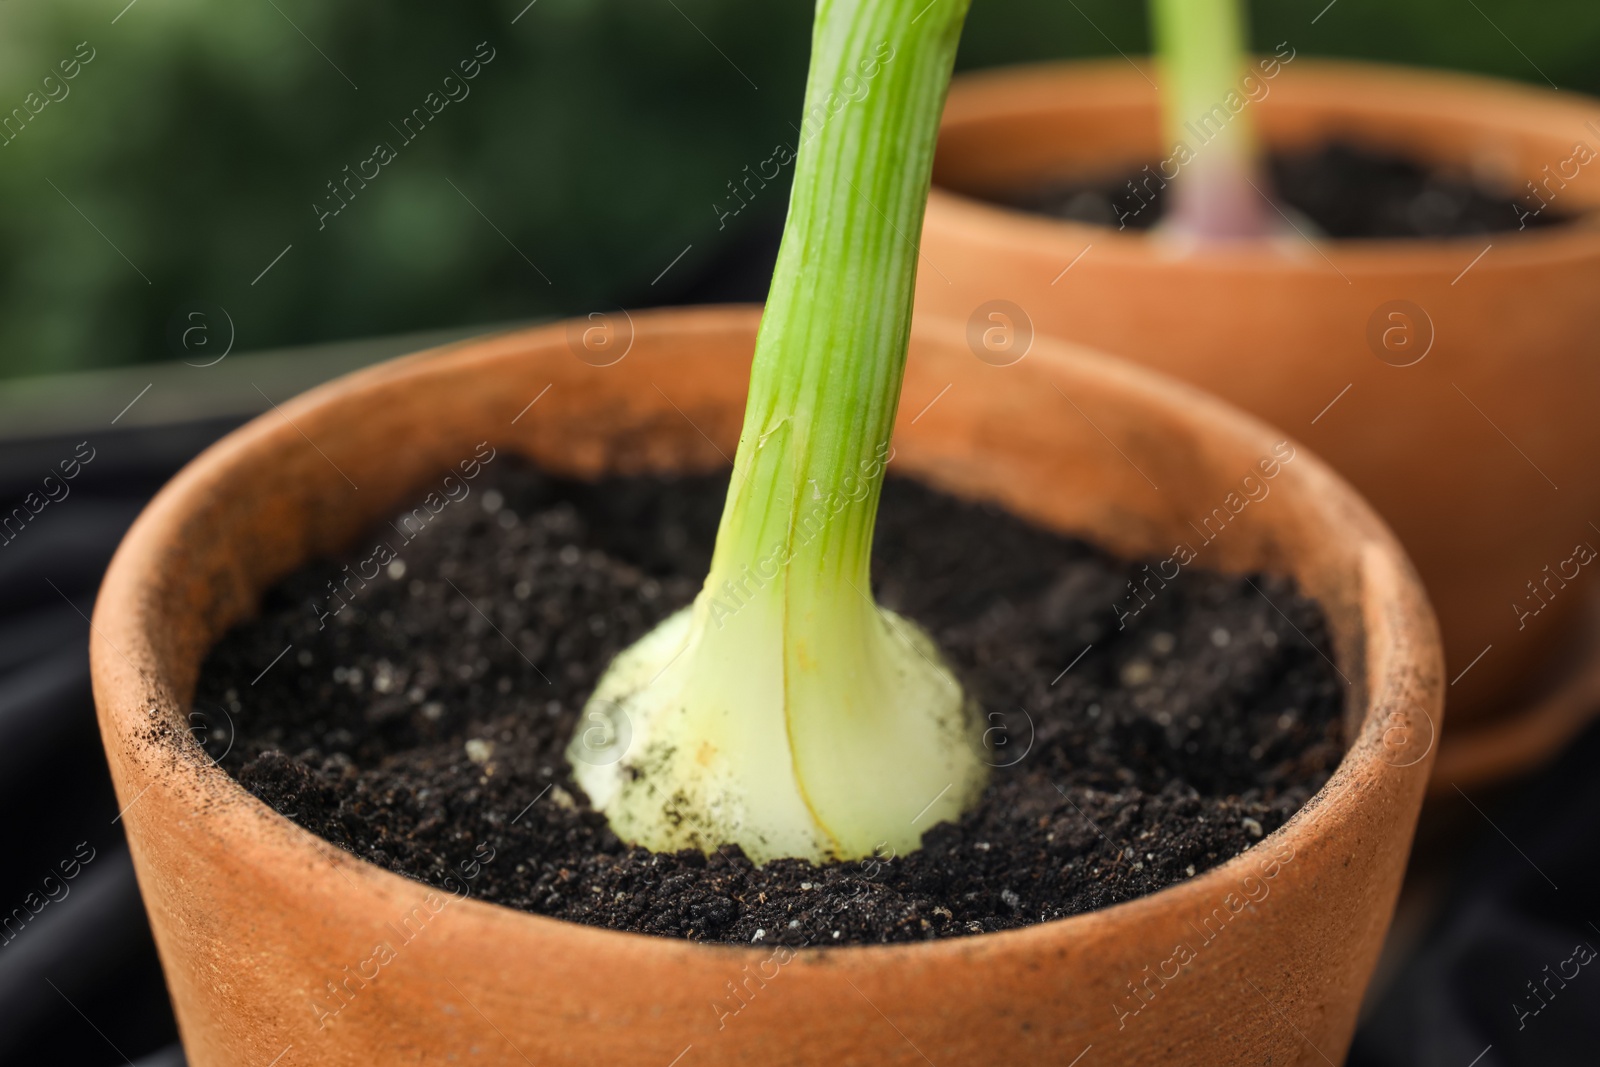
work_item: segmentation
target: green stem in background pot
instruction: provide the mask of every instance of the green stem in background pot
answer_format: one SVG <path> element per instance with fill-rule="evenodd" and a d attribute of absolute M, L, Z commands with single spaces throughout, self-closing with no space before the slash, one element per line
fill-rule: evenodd
<path fill-rule="evenodd" d="M 872 600 L 868 558 L 905 364 L 918 248 L 935 138 L 968 0 L 822 0 L 817 4 L 803 125 L 786 227 L 756 347 L 744 423 L 709 576 L 695 602 L 618 656 L 597 686 L 567 752 L 577 781 L 623 840 L 658 851 L 738 845 L 756 864 L 787 856 L 820 862 L 916 849 L 928 827 L 961 814 L 981 793 L 987 769 L 974 726 L 975 710 L 926 634 Z"/>
<path fill-rule="evenodd" d="M 1185 146 L 1187 150 L 1173 155 L 1178 167 L 1162 227 L 1177 235 L 1210 241 L 1257 238 L 1274 231 L 1272 209 L 1265 199 L 1259 149 L 1247 95 L 1242 86 L 1248 70 L 1245 49 L 1246 23 L 1241 0 L 1149 0 L 1162 82 L 1163 129 L 1166 146 Z"/>

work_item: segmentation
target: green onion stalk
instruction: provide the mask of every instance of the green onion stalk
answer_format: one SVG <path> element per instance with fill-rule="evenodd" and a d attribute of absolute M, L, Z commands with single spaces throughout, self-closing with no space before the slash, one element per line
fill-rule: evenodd
<path fill-rule="evenodd" d="M 873 600 L 869 571 L 870 549 L 906 358 L 918 248 L 937 128 L 968 0 L 818 0 L 804 112 L 788 217 L 756 346 L 744 421 L 709 575 L 696 600 L 618 656 L 601 679 L 567 752 L 576 780 L 621 839 L 659 852 L 737 845 L 757 865 L 785 856 L 819 862 L 909 852 L 932 825 L 957 817 L 978 798 L 988 768 L 974 725 L 977 712 L 926 633 Z"/>
<path fill-rule="evenodd" d="M 1245 16 L 1241 0 L 1149 0 L 1162 87 L 1164 133 L 1178 167 L 1163 228 L 1181 236 L 1210 241 L 1261 237 L 1274 231 L 1248 97 L 1240 89 L 1248 69 Z"/>

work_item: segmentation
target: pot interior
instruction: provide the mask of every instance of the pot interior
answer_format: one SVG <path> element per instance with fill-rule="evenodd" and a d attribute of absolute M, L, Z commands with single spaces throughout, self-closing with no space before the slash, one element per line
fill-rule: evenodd
<path fill-rule="evenodd" d="M 206 651 L 228 628 L 255 611 L 265 589 L 309 560 L 341 552 L 442 473 L 486 446 L 526 457 L 552 473 L 577 476 L 724 469 L 736 446 L 757 311 L 639 314 L 627 357 L 602 368 L 577 359 L 561 326 L 473 342 L 372 368 L 284 404 L 225 440 L 178 476 L 128 539 L 136 545 L 167 527 L 158 568 L 138 576 L 136 632 L 118 643 L 148 663 L 148 698 L 172 709 L 187 708 Z M 914 337 L 894 446 L 896 469 L 961 497 L 992 501 L 1047 528 L 1085 538 L 1123 557 L 1165 560 L 1193 552 L 1195 566 L 1226 572 L 1264 571 L 1291 575 L 1326 611 L 1334 646 L 1324 650 L 1348 685 L 1347 741 L 1372 717 L 1371 687 L 1394 685 L 1390 667 L 1415 651 L 1388 642 L 1416 606 L 1392 539 L 1355 495 L 1303 448 L 1214 400 L 1112 360 L 1040 341 L 1022 362 L 999 368 L 974 356 L 956 323 L 921 323 Z M 220 789 L 239 789 L 219 769 L 207 767 Z"/>
<path fill-rule="evenodd" d="M 1398 156 L 1458 177 L 1470 178 L 1484 189 L 1537 206 L 1533 189 L 1568 215 L 1586 215 L 1600 208 L 1600 181 L 1584 180 L 1586 172 L 1600 166 L 1600 137 L 1581 98 L 1488 79 L 1298 57 L 1267 78 L 1256 68 L 1249 85 L 1235 96 L 1239 114 L 1248 113 L 1269 150 L 1290 154 L 1338 141 Z M 981 198 L 1055 181 L 1115 179 L 1171 156 L 1175 145 L 1165 144 L 1154 64 L 1131 65 L 1120 60 L 1030 67 L 964 76 L 953 84 L 941 129 L 934 174 L 935 186 Z"/>

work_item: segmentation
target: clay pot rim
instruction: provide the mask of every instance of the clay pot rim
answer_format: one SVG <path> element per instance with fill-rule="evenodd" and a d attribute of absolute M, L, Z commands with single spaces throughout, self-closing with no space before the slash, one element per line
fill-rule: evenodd
<path fill-rule="evenodd" d="M 1064 265 L 1092 242 L 1097 257 L 1130 267 L 1236 271 L 1241 274 L 1298 272 L 1332 274 L 1329 258 L 1344 272 L 1369 276 L 1435 274 L 1454 280 L 1485 242 L 1495 245 L 1495 255 L 1474 266 L 1474 272 L 1515 270 L 1528 266 L 1587 260 L 1600 256 L 1600 206 L 1588 206 L 1563 226 L 1443 238 L 1323 238 L 1312 244 L 1296 236 L 1191 247 L 1133 232 L 1065 220 L 985 201 L 942 185 L 937 155 L 928 211 L 965 238 L 1001 247 L 1019 243 L 1056 248 Z M 1291 96 L 1297 105 L 1347 117 L 1354 126 L 1380 102 L 1381 110 L 1422 123 L 1447 115 L 1455 121 L 1493 129 L 1482 111 L 1509 109 L 1581 127 L 1583 117 L 1600 111 L 1600 102 L 1585 96 L 1479 75 L 1359 61 L 1300 57 L 1279 77 L 1270 96 L 1254 107 L 1273 108 Z M 963 74 L 953 80 L 941 127 L 941 139 L 957 128 L 1060 112 L 1073 93 L 1092 86 L 1097 94 L 1093 102 L 1071 105 L 1071 110 L 1154 108 L 1154 93 L 1144 78 L 1154 72 L 1150 60 L 1099 59 L 1021 64 Z M 1450 97 L 1452 107 L 1411 99 L 1418 89 Z M 1056 103 L 1039 103 L 1039 92 L 1049 92 Z"/>
<path fill-rule="evenodd" d="M 198 745 L 183 744 L 184 728 L 151 734 L 149 716 L 162 704 L 181 716 L 156 652 L 139 621 L 166 561 L 172 533 L 213 479 L 271 440 L 281 417 L 295 423 L 315 409 L 358 403 L 363 393 L 399 382 L 438 360 L 456 360 L 460 373 L 499 359 L 507 348 L 524 349 L 544 338 L 564 338 L 566 320 L 459 341 L 354 371 L 276 406 L 211 445 L 164 486 L 127 532 L 104 577 L 91 620 L 90 657 L 97 709 L 107 748 L 125 755 L 131 781 L 124 780 L 119 759 L 111 761 L 126 814 L 147 788 L 191 796 L 191 805 L 246 837 L 265 842 L 276 860 L 303 860 L 305 869 L 320 870 L 319 861 L 390 902 L 414 901 L 418 890 L 450 894 L 352 855 L 275 811 L 210 760 Z M 1265 846 L 1291 844 L 1297 856 L 1318 841 L 1313 824 L 1323 810 L 1340 801 L 1357 806 L 1369 780 L 1394 768 L 1379 759 L 1381 693 L 1413 691 L 1439 723 L 1442 667 L 1437 624 L 1409 562 L 1392 533 L 1347 483 L 1302 445 L 1295 461 L 1301 476 L 1319 482 L 1322 499 L 1351 519 L 1347 533 L 1363 546 L 1360 667 L 1366 702 L 1358 722 L 1345 713 L 1351 742 L 1328 781 L 1278 829 L 1213 868 L 1149 894 L 1096 910 L 1009 930 L 911 943 L 788 946 L 699 942 L 580 924 L 465 896 L 456 905 L 485 922 L 531 922 L 543 938 L 559 939 L 600 959 L 627 959 L 613 950 L 647 951 L 667 959 L 711 952 L 752 961 L 784 948 L 812 962 L 838 954 L 888 968 L 1009 952 L 1022 946 L 1068 951 L 1076 934 L 1138 922 L 1145 913 L 1165 911 L 1181 894 L 1219 901 L 1250 875 Z M 1193 387 L 1080 346 L 1040 338 L 1028 358 L 1061 366 L 1084 363 L 1157 410 L 1187 413 L 1190 420 L 1252 437 L 1282 439 L 1280 431 Z M 729 305 L 632 312 L 636 331 L 724 334 L 732 327 L 755 331 L 760 307 Z M 961 323 L 921 320 L 912 335 L 960 336 Z M 1387 630 L 1416 639 L 1387 645 L 1368 625 L 1381 616 Z M 1425 774 L 1438 749 L 1435 743 L 1415 766 Z M 1389 577 L 1388 581 L 1369 581 L 1375 559 Z"/>

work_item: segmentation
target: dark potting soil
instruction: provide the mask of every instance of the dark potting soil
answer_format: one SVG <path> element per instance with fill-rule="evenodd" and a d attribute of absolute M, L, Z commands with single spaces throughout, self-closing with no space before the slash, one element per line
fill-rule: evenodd
<path fill-rule="evenodd" d="M 1342 755 L 1342 680 L 1317 649 L 1329 647 L 1321 611 L 1282 577 L 1225 578 L 1190 566 L 1120 625 L 1112 606 L 1138 607 L 1126 583 L 1142 570 L 998 512 L 892 477 L 885 488 L 872 569 L 880 601 L 925 625 L 989 716 L 992 780 L 975 811 L 929 830 L 919 852 L 818 866 L 791 859 L 756 869 L 740 852 L 655 854 L 620 843 L 572 780 L 563 753 L 585 701 L 611 657 L 694 596 L 706 569 L 726 483 L 722 477 L 566 482 L 503 457 L 408 541 L 390 525 L 370 536 L 399 550 L 399 560 L 381 568 L 366 542 L 343 563 L 317 562 L 266 594 L 259 616 L 228 633 L 205 661 L 198 689 L 199 722 L 229 723 L 209 735 L 223 766 L 257 796 L 310 831 L 373 863 L 452 892 L 581 923 L 701 941 L 830 945 L 939 938 L 1017 927 L 1126 901 L 1196 875 L 1244 851 L 1280 825 L 1322 785 Z M 329 599 L 330 582 L 377 570 L 371 581 L 347 580 L 347 600 Z"/>
<path fill-rule="evenodd" d="M 1266 163 L 1274 203 L 1297 214 L 1303 230 L 1308 220 L 1323 236 L 1334 238 L 1440 238 L 1544 227 L 1570 221 L 1570 216 L 1552 209 L 1538 210 L 1542 201 L 1529 202 L 1486 188 L 1463 176 L 1432 170 L 1404 157 L 1336 141 L 1308 152 L 1270 155 Z M 1147 230 L 1159 223 L 1165 210 L 1167 185 L 1156 162 L 1144 167 L 1096 180 L 1058 181 L 1036 187 L 976 194 L 1000 204 L 1064 219 L 1119 228 Z"/>

